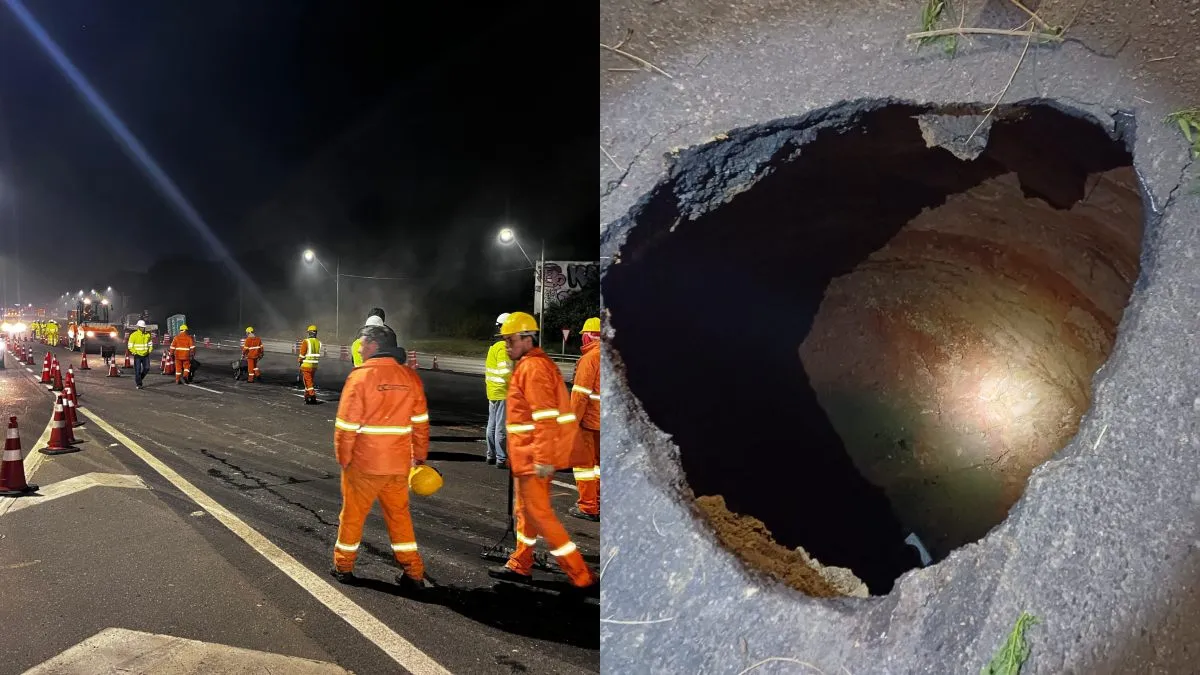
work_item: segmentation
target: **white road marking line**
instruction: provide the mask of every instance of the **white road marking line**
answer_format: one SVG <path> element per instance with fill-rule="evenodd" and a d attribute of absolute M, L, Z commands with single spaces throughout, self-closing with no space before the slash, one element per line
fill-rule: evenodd
<path fill-rule="evenodd" d="M 91 487 L 102 486 L 150 489 L 137 476 L 117 474 L 92 472 L 72 477 L 40 488 L 37 494 L 13 500 L 13 505 L 4 512 L 9 513 L 75 493 Z"/>
<path fill-rule="evenodd" d="M 551 483 L 555 485 L 573 490 L 578 492 L 578 488 L 574 485 L 570 484 L 560 481 L 556 480 L 552 480 Z"/>
<path fill-rule="evenodd" d="M 226 392 L 224 392 L 188 383 L 187 386 L 195 388 L 204 390 L 213 393 L 218 394 L 222 394 Z"/>
<path fill-rule="evenodd" d="M 79 412 L 90 418 L 102 429 L 136 455 L 290 578 L 302 588 L 382 650 L 400 666 L 417 675 L 430 674 L 451 675 L 446 669 L 323 579 L 308 569 L 286 552 L 181 476 L 137 443 L 86 408 L 80 408 Z"/>
<path fill-rule="evenodd" d="M 116 628 L 108 628 L 27 671 L 27 675 L 49 675 L 53 673 L 84 672 L 118 672 L 135 668 L 141 672 L 279 672 L 300 675 L 348 675 L 348 671 L 332 663 L 181 638 L 163 634 L 155 634 Z"/>

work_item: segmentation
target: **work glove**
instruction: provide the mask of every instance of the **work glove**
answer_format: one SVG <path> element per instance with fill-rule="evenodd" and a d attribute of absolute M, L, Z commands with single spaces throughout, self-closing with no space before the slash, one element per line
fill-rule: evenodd
<path fill-rule="evenodd" d="M 555 472 L 555 467 L 551 465 L 541 464 L 535 464 L 534 469 L 537 477 L 543 479 L 551 477 Z"/>

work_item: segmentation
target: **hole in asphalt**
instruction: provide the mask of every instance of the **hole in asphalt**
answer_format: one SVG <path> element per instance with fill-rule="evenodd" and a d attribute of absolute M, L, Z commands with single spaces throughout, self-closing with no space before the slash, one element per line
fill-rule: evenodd
<path fill-rule="evenodd" d="M 1070 441 L 1090 403 L 1093 375 L 1108 357 L 1138 274 L 1143 228 L 1142 193 L 1124 140 L 1132 135 L 1131 122 L 1121 116 L 1112 131 L 1048 104 L 1002 107 L 971 143 L 962 143 L 981 118 L 974 107 L 932 108 L 856 101 L 807 117 L 733 131 L 720 141 L 679 152 L 667 178 L 633 210 L 634 225 L 603 283 L 623 373 L 653 424 L 674 438 L 688 482 L 699 502 L 722 542 L 748 562 L 813 595 L 834 595 L 806 570 L 797 546 L 825 565 L 848 568 L 875 594 L 887 594 L 900 574 L 923 563 L 913 533 L 934 562 L 1000 524 L 1020 496 L 1032 470 Z"/>

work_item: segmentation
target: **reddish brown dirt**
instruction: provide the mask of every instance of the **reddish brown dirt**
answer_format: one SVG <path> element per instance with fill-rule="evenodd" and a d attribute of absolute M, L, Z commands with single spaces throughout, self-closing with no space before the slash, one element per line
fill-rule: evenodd
<path fill-rule="evenodd" d="M 753 517 L 736 514 L 728 510 L 722 496 L 704 496 L 696 499 L 696 504 L 707 518 L 722 544 L 732 551 L 747 564 L 808 595 L 816 597 L 837 597 L 845 595 L 810 565 L 810 558 L 801 551 L 790 550 L 776 543 L 770 532 L 761 521 Z"/>

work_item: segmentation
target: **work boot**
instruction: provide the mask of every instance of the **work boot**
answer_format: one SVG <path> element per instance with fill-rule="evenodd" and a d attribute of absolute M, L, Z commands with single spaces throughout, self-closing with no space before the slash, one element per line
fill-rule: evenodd
<path fill-rule="evenodd" d="M 504 581 L 511 581 L 519 583 L 528 583 L 532 580 L 533 576 L 519 573 L 506 566 L 488 568 L 487 572 L 490 577 Z"/>
<path fill-rule="evenodd" d="M 495 456 L 488 456 L 486 459 L 486 463 L 490 465 L 494 465 L 497 461 Z"/>
<path fill-rule="evenodd" d="M 495 465 L 497 469 L 507 469 L 508 465 L 506 460 L 498 460 Z"/>
<path fill-rule="evenodd" d="M 340 571 L 335 568 L 331 568 L 330 571 L 331 576 L 340 583 L 351 583 L 355 578 L 352 571 L 345 571 L 347 572 Z"/>
<path fill-rule="evenodd" d="M 584 512 L 575 505 L 568 510 L 569 515 L 581 519 L 588 520 L 594 522 L 599 522 L 600 518 L 599 514 L 591 514 Z"/>
<path fill-rule="evenodd" d="M 587 586 L 582 587 L 571 585 L 561 593 L 562 597 L 570 599 L 592 597 L 599 598 L 600 594 L 600 584 L 598 580 Z"/>
<path fill-rule="evenodd" d="M 432 579 L 426 576 L 420 580 L 415 579 L 402 572 L 396 575 L 395 581 L 403 593 L 414 595 L 421 594 L 429 590 L 433 589 L 435 585 Z"/>

